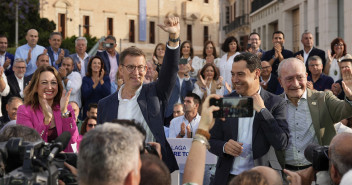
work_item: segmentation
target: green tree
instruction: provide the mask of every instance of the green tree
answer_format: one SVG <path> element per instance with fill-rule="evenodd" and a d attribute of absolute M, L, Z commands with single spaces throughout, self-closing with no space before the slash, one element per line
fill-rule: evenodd
<path fill-rule="evenodd" d="M 70 54 L 75 53 L 75 41 L 77 37 L 77 36 L 73 35 L 75 36 L 68 37 L 63 40 L 61 46 L 61 48 L 64 48 L 69 50 Z M 95 37 L 90 36 L 92 35 L 84 35 L 86 38 L 88 42 L 87 45 L 87 52 L 97 43 L 98 39 Z"/>
<path fill-rule="evenodd" d="M 49 46 L 48 40 L 50 33 L 54 31 L 56 27 L 55 23 L 45 18 L 40 18 L 39 11 L 40 6 L 39 5 L 39 0 L 17 0 L 19 9 L 18 29 L 19 45 L 25 44 L 27 41 L 25 40 L 26 32 L 30 29 L 36 29 L 39 33 L 39 39 L 38 44 L 44 46 Z M 15 20 L 16 4 L 16 0 L 0 0 L 0 10 L 1 14 L 0 19 L 1 24 L 0 29 L 0 33 L 6 35 L 8 38 L 9 47 L 15 47 Z"/>

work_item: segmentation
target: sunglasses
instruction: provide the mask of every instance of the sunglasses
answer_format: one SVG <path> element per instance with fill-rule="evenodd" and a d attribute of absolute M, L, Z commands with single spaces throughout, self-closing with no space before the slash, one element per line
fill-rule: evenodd
<path fill-rule="evenodd" d="M 91 128 L 96 126 L 96 124 L 87 124 L 87 126 Z"/>

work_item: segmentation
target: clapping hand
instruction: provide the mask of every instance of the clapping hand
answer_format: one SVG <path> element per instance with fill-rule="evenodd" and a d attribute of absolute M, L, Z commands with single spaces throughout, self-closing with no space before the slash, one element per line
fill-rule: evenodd
<path fill-rule="evenodd" d="M 352 100 L 352 72 L 350 68 L 345 68 L 343 69 L 342 70 L 342 77 L 343 81 L 342 82 L 342 86 L 346 96 L 349 100 Z"/>
<path fill-rule="evenodd" d="M 311 81 L 307 81 L 307 88 L 312 89 L 310 90 L 314 90 L 314 87 L 312 82 Z"/>
<path fill-rule="evenodd" d="M 81 61 L 79 61 L 76 63 L 79 73 L 81 70 Z"/>
<path fill-rule="evenodd" d="M 70 96 L 72 89 L 70 89 L 67 93 L 65 89 L 63 92 L 60 100 L 60 107 L 61 113 L 66 113 L 67 111 L 67 104 L 68 106 Z"/>
<path fill-rule="evenodd" d="M 5 62 L 3 65 L 3 66 L 6 70 L 7 68 L 10 64 L 11 62 L 11 58 L 10 60 L 7 56 Z"/>
<path fill-rule="evenodd" d="M 50 124 L 51 120 L 53 116 L 52 108 L 51 107 L 48 103 L 46 99 L 46 95 L 44 92 L 43 97 L 44 98 L 39 98 L 39 102 L 43 112 L 44 116 L 44 124 L 46 125 Z"/>

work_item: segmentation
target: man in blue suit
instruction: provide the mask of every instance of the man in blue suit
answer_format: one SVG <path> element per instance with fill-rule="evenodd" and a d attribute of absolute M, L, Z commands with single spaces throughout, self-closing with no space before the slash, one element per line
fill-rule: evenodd
<path fill-rule="evenodd" d="M 90 58 L 90 56 L 86 53 L 88 40 L 84 37 L 78 37 L 75 41 L 75 49 L 76 53 L 70 55 L 74 62 L 74 71 L 76 71 L 80 73 L 82 78 L 87 75 L 86 74 L 88 69 L 88 65 Z"/>
<path fill-rule="evenodd" d="M 105 51 L 98 51 L 96 55 L 102 58 L 104 62 L 104 66 L 105 74 L 109 74 L 109 75 L 111 82 L 115 82 L 117 70 L 118 70 L 119 56 L 118 52 L 115 49 L 117 45 L 116 42 L 116 38 L 113 36 L 110 35 L 106 37 L 104 42 L 100 43 L 101 45 L 105 50 Z"/>
<path fill-rule="evenodd" d="M 324 69 L 326 61 L 325 51 L 319 49 L 314 47 L 314 41 L 312 33 L 308 32 L 305 32 L 302 34 L 301 41 L 304 47 L 303 50 L 301 50 L 294 54 L 294 56 L 304 62 L 306 66 L 306 68 L 308 75 L 311 75 L 311 73 L 308 69 L 308 58 L 310 58 L 312 56 L 318 56 L 322 59 L 323 69 Z"/>
<path fill-rule="evenodd" d="M 6 51 L 8 47 L 8 40 L 6 36 L 4 35 L 0 35 L 0 66 L 3 66 L 4 70 L 6 76 L 13 74 L 12 65 L 13 65 L 14 57 L 13 55 L 7 52 Z"/>
<path fill-rule="evenodd" d="M 178 169 L 177 163 L 170 146 L 165 137 L 163 125 L 163 121 L 165 108 L 173 87 L 176 81 L 177 67 L 180 55 L 179 42 L 180 26 L 178 17 L 175 17 L 166 19 L 164 25 L 159 25 L 165 32 L 169 33 L 169 39 L 164 60 L 162 69 L 159 74 L 159 79 L 155 82 L 147 84 L 142 84 L 147 71 L 146 60 L 144 52 L 136 47 L 130 47 L 124 50 L 120 55 L 119 72 L 122 76 L 125 84 L 116 92 L 98 102 L 98 125 L 116 119 L 133 119 L 140 123 L 146 131 L 146 142 L 154 141 L 160 143 L 162 156 L 163 160 L 166 164 L 171 172 L 172 172 Z"/>
<path fill-rule="evenodd" d="M 50 64 L 58 70 L 62 63 L 63 58 L 69 56 L 69 51 L 66 49 L 60 48 L 62 41 L 62 36 L 60 32 L 53 32 L 50 34 L 49 41 L 50 46 L 46 48 L 47 50 L 47 54 L 49 55 L 50 63 Z"/>
<path fill-rule="evenodd" d="M 288 144 L 288 137 L 289 133 L 288 126 L 285 116 L 286 104 L 284 99 L 276 95 L 270 93 L 260 87 L 260 78 L 261 64 L 260 60 L 257 56 L 250 53 L 243 53 L 234 57 L 234 62 L 231 69 L 233 87 L 237 91 L 228 95 L 229 97 L 250 96 L 253 98 L 253 106 L 254 112 L 253 117 L 245 118 L 235 118 L 217 119 L 214 126 L 210 132 L 211 136 L 209 142 L 211 147 L 210 151 L 219 157 L 217 162 L 215 175 L 214 184 L 219 185 L 226 185 L 235 176 L 256 166 L 269 166 L 276 170 L 282 170 L 275 153 L 274 149 L 279 150 L 284 150 Z"/>

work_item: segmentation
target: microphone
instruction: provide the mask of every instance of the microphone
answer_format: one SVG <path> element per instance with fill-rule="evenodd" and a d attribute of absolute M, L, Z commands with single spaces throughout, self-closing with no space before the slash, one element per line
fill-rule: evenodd
<path fill-rule="evenodd" d="M 56 138 L 53 145 L 52 146 L 53 148 L 50 153 L 47 159 L 49 161 L 53 160 L 56 154 L 60 152 L 66 148 L 71 138 L 71 133 L 67 131 L 64 131 L 61 135 Z"/>
<path fill-rule="evenodd" d="M 309 144 L 306 148 L 304 152 L 304 155 L 307 160 L 312 163 L 313 163 L 313 153 L 314 149 L 315 149 L 321 145 L 315 144 Z"/>

